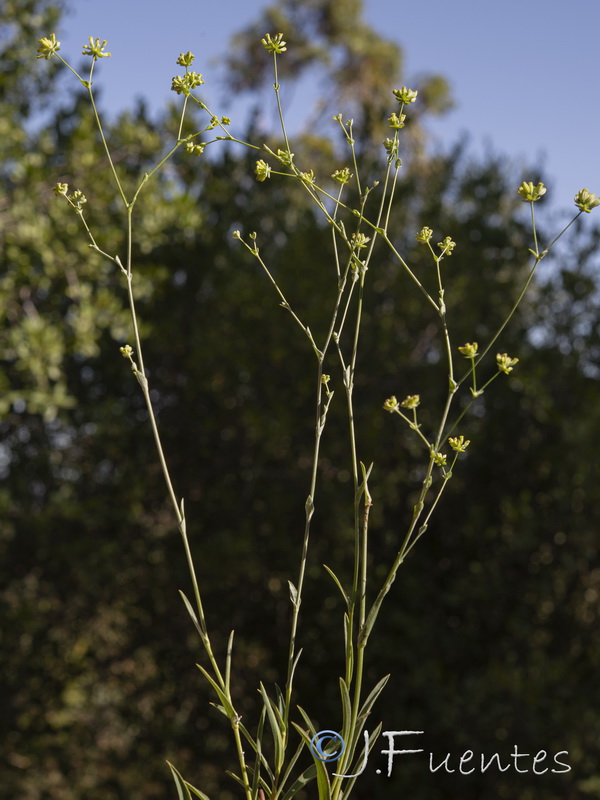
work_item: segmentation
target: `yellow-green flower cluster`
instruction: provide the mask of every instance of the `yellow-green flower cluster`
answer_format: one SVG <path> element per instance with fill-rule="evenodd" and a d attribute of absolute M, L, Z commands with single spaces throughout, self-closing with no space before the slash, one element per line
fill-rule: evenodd
<path fill-rule="evenodd" d="M 85 45 L 82 50 L 82 54 L 90 56 L 95 59 L 112 56 L 110 52 L 104 52 L 105 48 L 107 45 L 107 39 L 101 42 L 99 38 L 93 39 L 93 37 L 88 37 L 89 45 Z"/>
<path fill-rule="evenodd" d="M 364 234 L 360 233 L 352 233 L 351 241 L 353 248 L 360 249 L 365 248 L 370 240 L 370 237 L 368 237 Z"/>
<path fill-rule="evenodd" d="M 399 410 L 399 404 L 395 396 L 392 396 L 384 401 L 383 407 L 386 411 L 393 412 Z"/>
<path fill-rule="evenodd" d="M 269 178 L 271 171 L 271 167 L 263 160 L 261 159 L 256 162 L 255 173 L 256 177 L 259 182 L 263 182 Z"/>
<path fill-rule="evenodd" d="M 348 167 L 344 167 L 344 168 L 340 170 L 336 170 L 331 176 L 333 179 L 342 185 L 346 184 L 353 176 Z"/>
<path fill-rule="evenodd" d="M 396 113 L 392 113 L 388 120 L 392 129 L 402 129 L 405 125 L 406 114 L 397 115 Z"/>
<path fill-rule="evenodd" d="M 455 437 L 449 437 L 448 441 L 453 450 L 457 452 L 464 452 L 470 443 L 470 440 L 465 440 L 464 436 L 462 435 Z"/>
<path fill-rule="evenodd" d="M 432 448 L 430 452 L 431 452 L 431 456 L 435 465 L 440 466 L 445 466 L 447 462 L 447 459 L 446 455 L 440 452 L 436 451 Z"/>
<path fill-rule="evenodd" d="M 268 32 L 261 41 L 267 51 L 272 54 L 281 54 L 287 50 L 286 43 L 283 39 L 283 33 L 279 33 L 272 37 Z"/>
<path fill-rule="evenodd" d="M 83 193 L 79 190 L 75 190 L 72 194 L 68 194 L 68 184 L 64 183 L 57 183 L 53 188 L 54 193 L 58 196 L 64 196 L 72 207 L 79 213 L 82 214 L 83 205 L 87 202 L 87 199 Z"/>
<path fill-rule="evenodd" d="M 458 347 L 459 352 L 467 358 L 473 359 L 476 355 L 478 350 L 478 342 L 472 342 Z"/>
<path fill-rule="evenodd" d="M 304 183 L 311 185 L 315 184 L 316 177 L 312 169 L 308 172 L 299 172 L 299 176 Z"/>
<path fill-rule="evenodd" d="M 420 395 L 417 394 L 413 395 L 409 395 L 400 403 L 401 407 L 411 409 L 415 409 L 420 403 Z"/>
<path fill-rule="evenodd" d="M 585 188 L 584 188 L 575 195 L 574 199 L 576 206 L 586 213 L 590 213 L 592 209 L 600 205 L 600 199 L 594 194 L 590 192 Z"/>
<path fill-rule="evenodd" d="M 38 49 L 36 58 L 40 59 L 41 58 L 48 60 L 60 50 L 60 42 L 56 40 L 56 36 L 53 32 L 50 37 L 44 37 L 39 40 L 40 46 Z"/>
<path fill-rule="evenodd" d="M 196 57 L 189 51 L 186 53 L 181 53 L 176 62 L 178 65 L 187 67 L 191 65 Z"/>
<path fill-rule="evenodd" d="M 513 358 L 509 357 L 506 353 L 497 353 L 496 358 L 498 369 L 508 375 L 512 370 L 515 365 L 519 362 L 519 358 Z"/>
<path fill-rule="evenodd" d="M 527 182 L 523 181 L 520 187 L 517 189 L 517 193 L 523 202 L 534 202 L 540 199 L 547 191 L 543 183 L 539 182 L 535 187 L 533 182 Z"/>
<path fill-rule="evenodd" d="M 187 142 L 185 146 L 186 152 L 193 155 L 198 156 L 202 155 L 206 146 L 205 144 L 196 144 L 192 142 Z"/>
<path fill-rule="evenodd" d="M 409 89 L 404 85 L 401 89 L 397 90 L 393 90 L 393 94 L 400 103 L 405 104 L 411 104 L 415 102 L 417 98 L 418 91 Z"/>
<path fill-rule="evenodd" d="M 204 80 L 201 74 L 194 72 L 188 72 L 182 76 L 176 76 L 172 78 L 171 90 L 180 95 L 182 94 L 188 96 L 193 89 L 200 85 L 204 84 Z"/>
<path fill-rule="evenodd" d="M 431 240 L 433 233 L 432 229 L 428 227 L 423 227 L 419 233 L 415 237 L 418 242 L 423 243 L 427 243 Z"/>
<path fill-rule="evenodd" d="M 442 250 L 444 255 L 451 255 L 453 251 L 457 244 L 447 235 L 444 240 L 436 245 Z"/>

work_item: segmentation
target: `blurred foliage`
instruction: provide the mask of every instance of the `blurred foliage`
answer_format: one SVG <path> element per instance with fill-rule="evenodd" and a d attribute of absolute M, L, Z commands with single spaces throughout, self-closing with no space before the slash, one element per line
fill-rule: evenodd
<path fill-rule="evenodd" d="M 7 760 L 0 773 L 4 794 L 30 800 L 145 800 L 175 795 L 164 759 L 174 761 L 188 779 L 219 800 L 238 796 L 222 769 L 232 766 L 233 750 L 225 720 L 208 705 L 212 698 L 193 663 L 203 657 L 176 590 L 188 588 L 185 564 L 153 448 L 141 394 L 117 348 L 131 337 L 121 274 L 89 249 L 77 220 L 50 190 L 59 179 L 87 193 L 86 216 L 108 253 L 123 250 L 124 222 L 85 99 L 76 95 L 33 133 L 27 126 L 32 87 L 52 98 L 32 54 L 54 11 L 32 0 L 22 16 L 5 2 L 1 41 L 20 54 L 21 70 L 0 70 L 1 99 L 10 119 L 10 137 L 2 139 L 0 391 L 0 530 L 2 690 L 0 728 Z M 376 775 L 377 754 L 358 784 L 357 797 L 475 798 L 588 798 L 598 794 L 600 572 L 597 543 L 600 509 L 598 461 L 600 350 L 597 276 L 599 235 L 585 221 L 546 270 L 498 346 L 522 359 L 513 377 L 495 383 L 460 426 L 473 443 L 459 465 L 431 528 L 398 576 L 372 641 L 367 674 L 372 683 L 388 672 L 393 676 L 374 715 L 388 729 L 426 731 L 418 745 L 442 758 L 449 752 L 501 753 L 569 750 L 570 773 L 430 774 L 424 757 L 400 757 L 391 779 Z M 180 158 L 145 194 L 136 213 L 135 283 L 154 398 L 178 493 L 184 497 L 212 635 L 221 654 L 231 627 L 236 629 L 234 681 L 245 723 L 255 724 L 257 681 L 281 681 L 287 648 L 289 609 L 287 579 L 295 575 L 301 542 L 312 429 L 313 357 L 248 253 L 231 237 L 231 230 L 257 231 L 261 250 L 293 304 L 318 335 L 332 294 L 330 237 L 295 184 L 274 178 L 260 185 L 253 178 L 254 157 L 227 145 L 200 159 Z M 459 242 L 447 269 L 447 302 L 454 343 L 486 341 L 511 306 L 526 273 L 529 225 L 514 191 L 520 180 L 501 157 L 474 163 L 462 145 L 404 167 L 395 210 L 396 243 L 424 282 L 435 278 L 413 236 L 425 224 Z M 387 396 L 421 393 L 423 424 L 437 417 L 444 390 L 437 323 L 399 267 L 382 248 L 370 273 L 356 408 L 360 458 L 374 462 L 371 548 L 375 590 L 398 546 L 421 474 L 415 441 L 380 407 Z M 333 403 L 323 445 L 322 476 L 300 635 L 304 649 L 297 699 L 327 729 L 339 724 L 337 671 L 342 665 L 341 603 L 321 564 L 351 573 L 352 491 L 342 403 Z M 374 119 L 386 68 L 399 69 L 402 55 L 387 41 L 375 48 L 372 31 L 358 24 L 360 4 L 306 1 L 268 11 L 295 25 L 288 53 L 298 71 L 316 58 L 340 90 L 362 85 L 360 71 L 344 72 L 345 59 L 379 56 L 359 120 Z M 119 118 L 108 132 L 118 171 L 133 185 L 177 132 L 172 112 L 151 121 L 142 105 Z M 317 158 L 321 173 L 340 166 L 340 150 L 329 148 L 312 132 L 293 145 L 299 159 Z M 365 175 L 378 175 L 382 149 L 364 146 Z M 326 367 L 341 399 L 341 378 L 334 358 Z"/>

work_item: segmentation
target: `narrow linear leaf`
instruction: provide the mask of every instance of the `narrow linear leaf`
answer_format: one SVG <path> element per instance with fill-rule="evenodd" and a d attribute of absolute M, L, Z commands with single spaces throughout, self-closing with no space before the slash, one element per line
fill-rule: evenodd
<path fill-rule="evenodd" d="M 313 757 L 314 765 L 317 783 L 318 794 L 319 800 L 330 800 L 331 794 L 331 787 L 328 772 L 323 762 L 314 756 Z M 312 735 L 311 737 L 297 725 L 293 723 L 308 747 L 310 747 L 310 741 L 315 732 L 314 725 L 310 724 Z M 305 712 L 300 712 L 307 718 Z"/>
<path fill-rule="evenodd" d="M 305 742 L 302 738 L 294 754 L 289 760 L 288 765 L 285 772 L 281 778 L 279 784 L 279 788 L 282 792 L 300 755 L 303 751 L 305 747 Z"/>
<path fill-rule="evenodd" d="M 350 606 L 350 599 L 348 595 L 343 588 L 341 582 L 331 568 L 330 568 L 324 563 L 323 566 L 335 583 L 343 597 L 345 603 L 348 609 Z"/>
<path fill-rule="evenodd" d="M 193 622 L 196 629 L 203 640 L 205 639 L 206 635 L 201 626 L 198 620 L 196 613 L 193 608 L 191 604 L 186 596 L 180 589 L 179 592 L 183 600 L 187 610 Z"/>
<path fill-rule="evenodd" d="M 234 630 L 232 630 L 229 637 L 227 648 L 226 656 L 225 679 L 225 684 L 226 690 L 229 695 L 230 692 L 230 681 L 231 665 L 233 642 L 234 634 Z"/>
<path fill-rule="evenodd" d="M 186 786 L 185 782 L 183 778 L 179 772 L 171 763 L 167 761 L 167 763 L 170 769 L 178 792 L 178 796 L 179 800 L 191 800 L 191 796 L 189 791 Z"/>
<path fill-rule="evenodd" d="M 296 668 L 302 653 L 302 648 L 300 648 L 296 655 L 292 665 L 292 668 L 290 674 L 290 681 L 292 681 L 295 673 Z"/>
<path fill-rule="evenodd" d="M 364 702 L 359 711 L 359 718 L 366 718 L 370 712 L 375 702 L 390 678 L 390 674 L 382 678 L 371 691 Z"/>
<path fill-rule="evenodd" d="M 370 734 L 369 738 L 368 753 L 370 755 L 381 732 L 383 726 L 381 722 L 374 731 Z M 364 762 L 364 745 L 352 767 L 350 774 L 355 774 L 359 772 Z M 341 800 L 348 800 L 352 793 L 353 788 L 357 778 L 353 778 L 348 780 L 343 792 Z"/>
<path fill-rule="evenodd" d="M 228 716 L 233 716 L 235 712 L 231 703 L 227 695 L 222 688 L 214 679 L 202 665 L 196 664 L 206 679 L 214 689 L 221 703 L 225 709 Z"/>
<path fill-rule="evenodd" d="M 245 789 L 246 785 L 242 778 L 241 778 L 230 770 L 225 771 L 228 776 L 232 778 L 243 787 L 244 787 Z"/>
<path fill-rule="evenodd" d="M 272 702 L 267 693 L 263 684 L 261 682 L 260 687 L 260 691 L 271 729 L 274 744 L 275 772 L 279 773 L 283 764 L 284 756 L 284 745 L 282 733 L 283 723 L 279 715 L 276 705 Z"/>
<path fill-rule="evenodd" d="M 351 702 L 348 687 L 344 679 L 340 677 L 339 681 L 342 704 L 344 739 L 348 735 L 352 714 L 351 709 Z"/>

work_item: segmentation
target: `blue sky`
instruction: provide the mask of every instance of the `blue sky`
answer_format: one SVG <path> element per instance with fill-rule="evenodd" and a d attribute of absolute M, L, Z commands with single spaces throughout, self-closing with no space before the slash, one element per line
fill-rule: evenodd
<path fill-rule="evenodd" d="M 451 83 L 456 107 L 430 127 L 434 143 L 450 145 L 467 132 L 474 152 L 482 152 L 488 147 L 522 164 L 543 163 L 549 189 L 547 197 L 554 208 L 570 208 L 573 194 L 584 186 L 600 195 L 600 157 L 598 151 L 600 120 L 600 87 L 597 56 L 600 31 L 600 2 L 596 0 L 504 0 L 497 2 L 474 0 L 364 0 L 364 15 L 369 24 L 403 47 L 406 72 L 401 81 L 418 89 L 418 74 L 426 72 L 442 73 Z M 102 106 L 113 111 L 130 107 L 135 97 L 143 93 L 153 111 L 174 97 L 169 90 L 171 77 L 178 72 L 174 62 L 181 51 L 193 50 L 197 57 L 194 67 L 205 76 L 204 98 L 223 113 L 216 61 L 226 51 L 230 36 L 256 17 L 267 2 L 245 0 L 176 0 L 75 0 L 73 12 L 65 18 L 56 33 L 62 44 L 62 53 L 77 63 L 82 45 L 89 35 L 108 40 L 112 58 L 101 61 L 95 83 L 103 86 Z M 293 34 L 286 32 L 286 38 L 293 47 Z"/>

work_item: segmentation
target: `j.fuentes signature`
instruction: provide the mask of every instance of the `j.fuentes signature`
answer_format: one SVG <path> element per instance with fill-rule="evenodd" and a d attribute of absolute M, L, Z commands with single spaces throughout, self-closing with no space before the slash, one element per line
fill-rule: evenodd
<path fill-rule="evenodd" d="M 502 756 L 497 753 L 491 755 L 477 754 L 472 750 L 468 750 L 458 755 L 447 753 L 443 758 L 429 752 L 429 772 L 434 773 L 442 769 L 446 772 L 467 775 L 476 772 L 484 773 L 493 766 L 501 772 L 513 769 L 518 773 L 530 773 L 541 775 L 550 772 L 559 774 L 571 771 L 571 767 L 565 760 L 569 751 L 561 751 L 553 755 L 548 754 L 546 750 L 539 750 L 536 754 L 521 752 L 516 744 L 511 754 Z M 310 744 L 310 749 L 313 755 L 322 762 L 331 763 L 339 760 L 345 751 L 346 743 L 340 734 L 331 730 L 323 730 L 314 735 Z M 387 756 L 387 777 L 392 775 L 395 757 L 424 753 L 424 749 L 395 749 L 396 737 L 420 735 L 425 731 L 383 731 L 381 735 L 387 739 L 387 748 L 381 749 L 381 754 Z M 363 773 L 367 766 L 369 750 L 369 734 L 365 730 L 364 735 L 365 744 L 363 761 L 358 772 L 351 774 L 332 773 L 336 777 L 354 778 Z M 377 768 L 376 773 L 380 774 L 381 770 Z"/>

